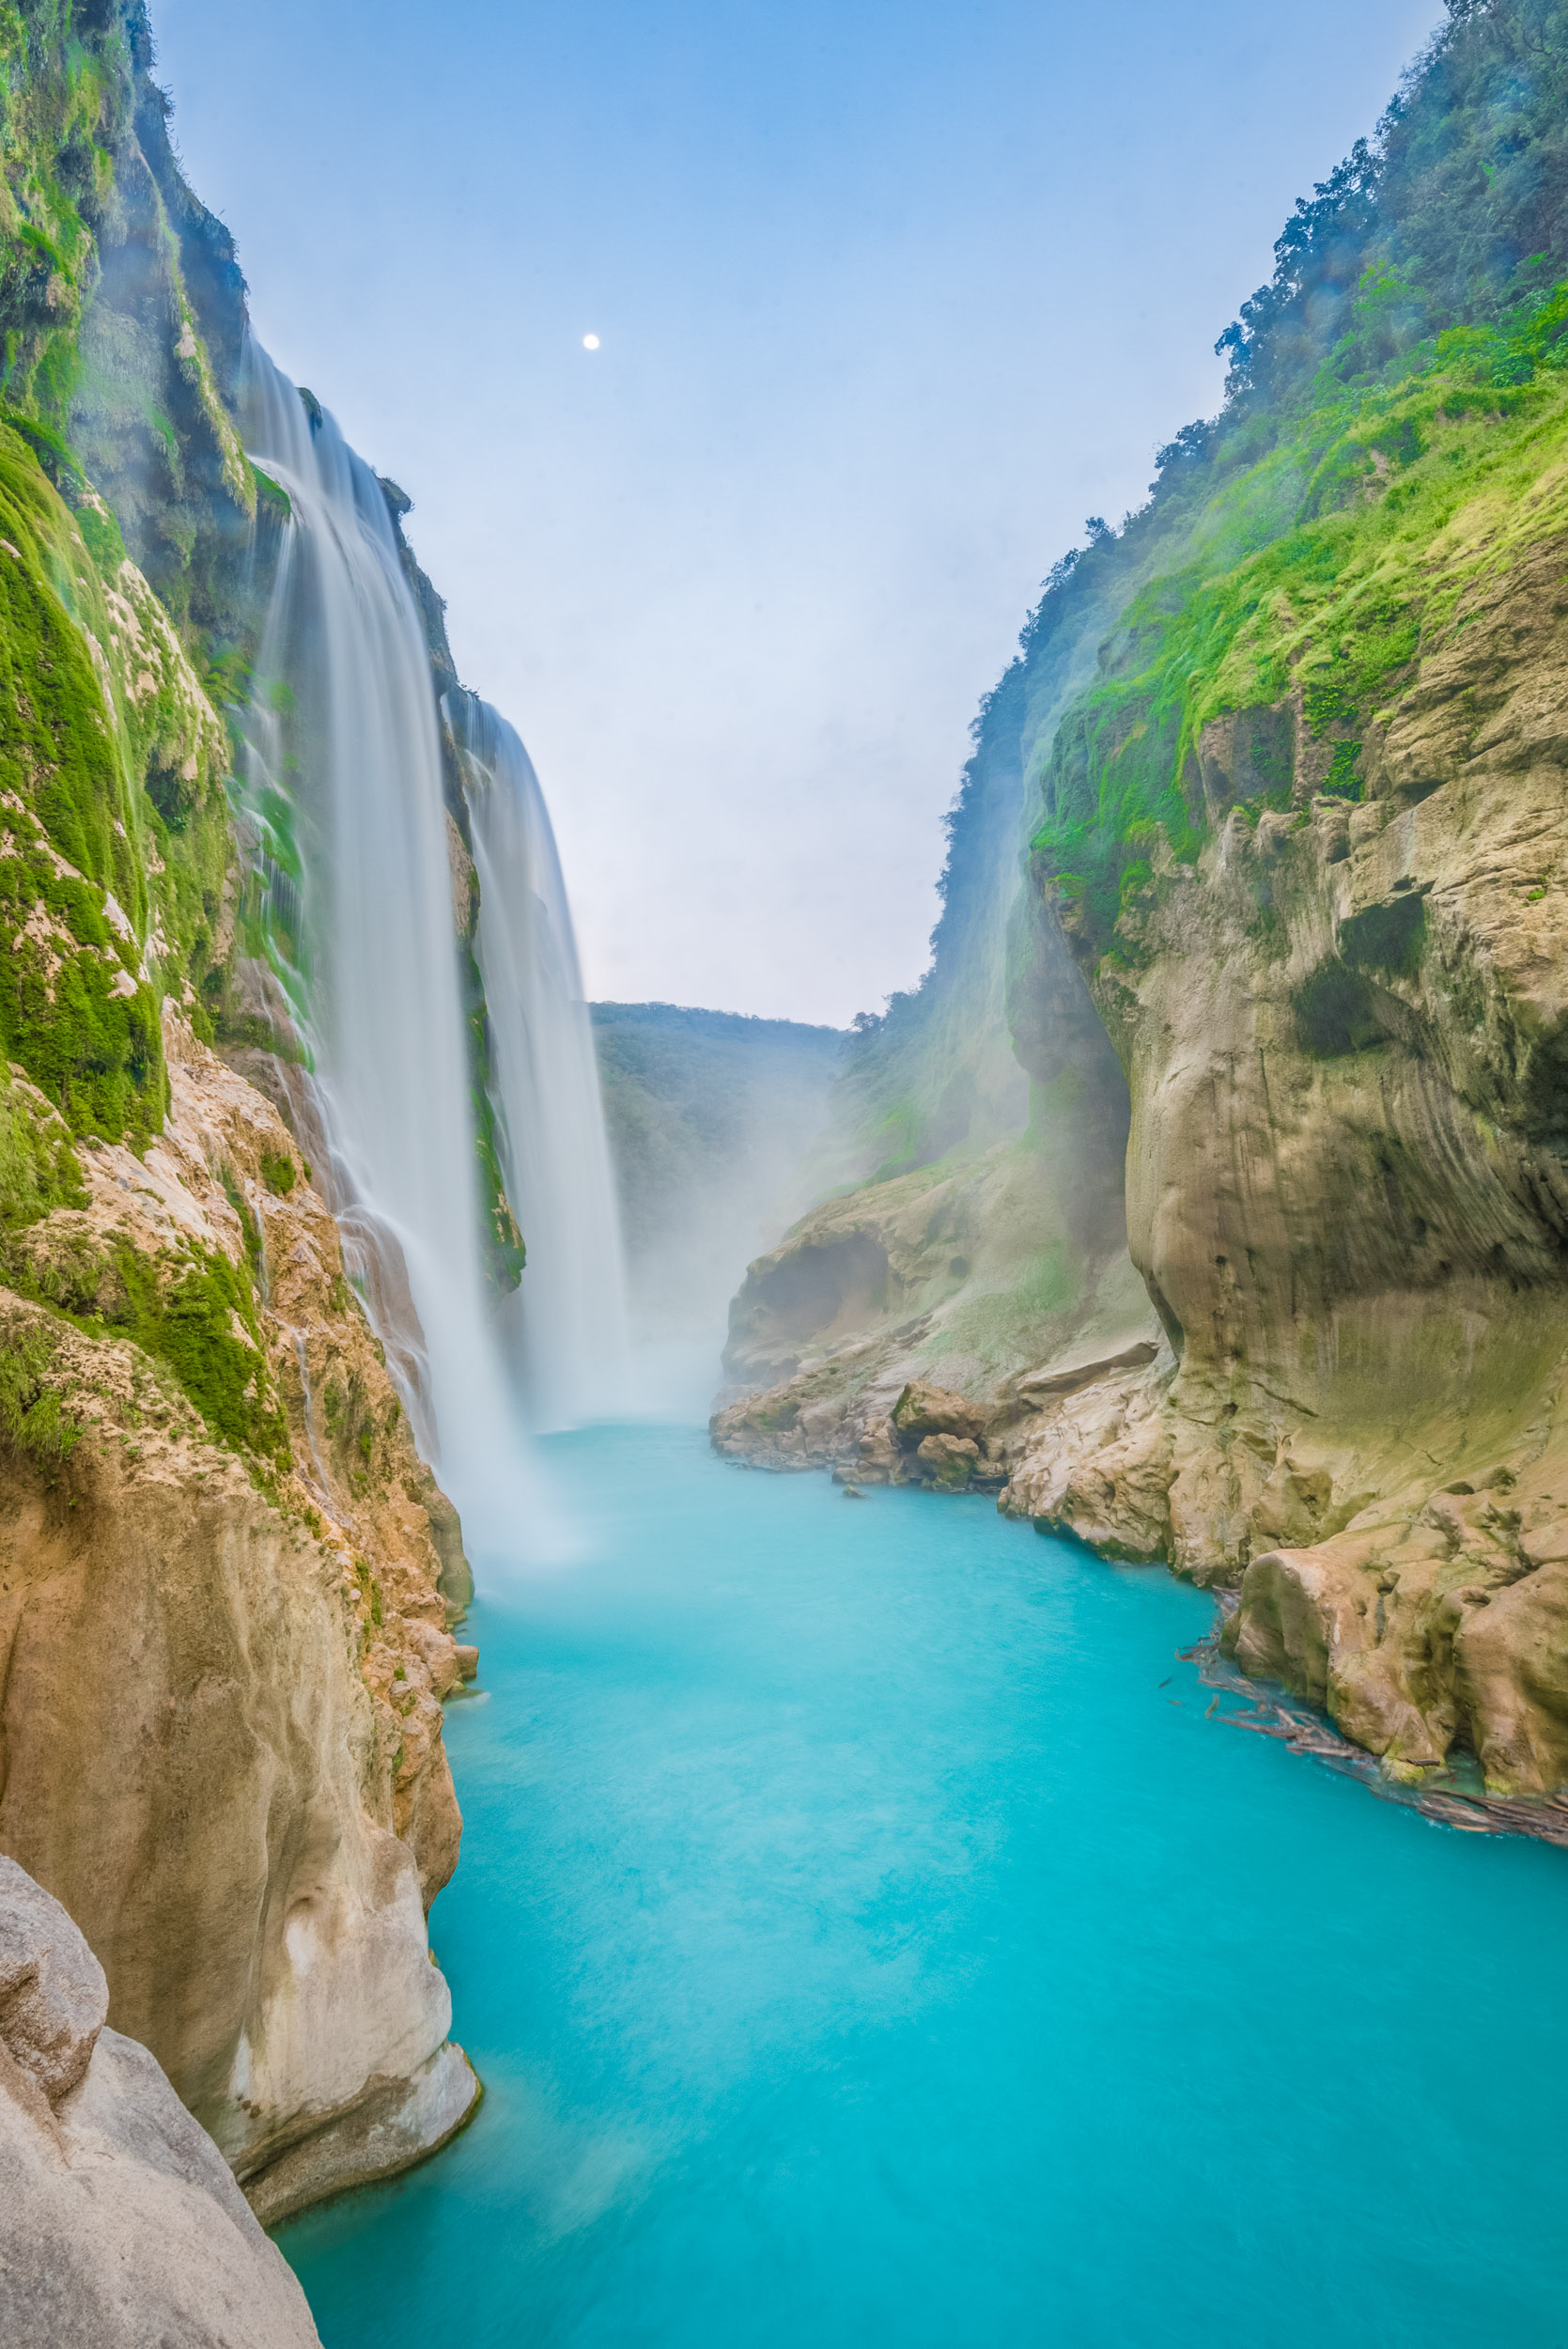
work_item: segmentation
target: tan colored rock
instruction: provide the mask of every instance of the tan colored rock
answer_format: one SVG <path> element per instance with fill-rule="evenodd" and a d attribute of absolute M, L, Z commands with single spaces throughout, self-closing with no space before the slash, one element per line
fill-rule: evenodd
<path fill-rule="evenodd" d="M 54 1396 L 77 1439 L 64 1458 L 0 1446 L 1 1846 L 68 1906 L 106 1969 L 114 2024 L 148 2046 L 269 2217 L 361 2176 L 401 2166 L 459 2125 L 478 2092 L 464 2059 L 447 2041 L 451 1999 L 429 1958 L 423 1911 L 456 1862 L 460 1824 L 442 1736 L 441 1699 L 460 1678 L 434 1521 L 453 1515 L 416 1455 L 399 1398 L 343 1269 L 336 1230 L 274 1108 L 172 1019 L 165 1020 L 174 1100 L 166 1132 L 141 1160 L 119 1149 L 83 1153 L 89 1207 L 54 1212 L 16 1239 L 16 1273 L 70 1303 L 111 1296 L 118 1248 L 173 1266 L 182 1241 L 243 1261 L 242 1206 L 260 1240 L 264 1366 L 287 1414 L 289 1463 L 281 1469 L 216 1445 L 167 1366 L 128 1343 L 90 1337 L 40 1304 L 0 1289 L 0 1346 L 34 1364 L 39 1392 Z"/>
<path fill-rule="evenodd" d="M 775 1392 L 835 1361 L 881 1385 L 919 1377 L 973 1397 L 1001 1396 L 1014 1378 L 1041 1362 L 1043 1349 L 1110 1339 L 1106 1350 L 1157 1331 L 1148 1300 L 1126 1258 L 1116 1187 L 1086 1224 L 1079 1209 L 1080 1174 L 1045 1144 L 1024 1140 L 939 1162 L 828 1201 L 801 1220 L 779 1246 L 752 1264 L 731 1309 L 725 1372 L 732 1379 Z"/>
<path fill-rule="evenodd" d="M 924 1436 L 915 1451 L 918 1471 L 938 1487 L 943 1489 L 963 1489 L 969 1486 L 980 1464 L 980 1447 L 973 1439 L 945 1433 Z"/>
<path fill-rule="evenodd" d="M 987 1414 L 962 1395 L 924 1381 L 915 1381 L 906 1385 L 892 1412 L 892 1422 L 896 1439 L 905 1450 L 918 1450 L 925 1438 L 943 1437 L 969 1439 L 978 1451 L 978 1439 L 986 1431 Z"/>
<path fill-rule="evenodd" d="M 1215 832 L 1195 868 L 1171 863 L 1118 926 L 1118 953 L 1086 973 L 1131 1082 L 1128 1241 L 1177 1349 L 1139 1380 L 1109 1374 L 1041 1413 L 1040 1428 L 1018 1439 L 1006 1506 L 1075 1530 L 1115 1555 L 1163 1557 L 1200 1580 L 1240 1585 L 1228 1641 L 1246 1670 L 1285 1681 L 1394 1768 L 1421 1770 L 1469 1750 L 1498 1792 L 1548 1793 L 1568 1782 L 1568 1450 L 1562 1392 L 1568 1363 L 1568 598 L 1561 541 L 1468 573 L 1451 625 L 1370 729 L 1361 805 L 1317 799 L 1299 758 L 1295 811 L 1253 821 L 1227 806 L 1267 712 L 1205 728 L 1198 763 Z"/>
<path fill-rule="evenodd" d="M 0 2338 L 27 2349 L 123 2349 L 131 2343 L 199 2342 L 219 2349 L 308 2349 L 318 2341 L 301 2287 L 246 2204 L 219 2152 L 188 2113 L 147 2050 L 104 2025 L 109 1995 L 101 1968 L 65 1911 L 12 1862 L 0 1857 Z"/>
<path fill-rule="evenodd" d="M 1030 1144 L 1004 1144 L 955 1163 L 926 1168 L 828 1203 L 807 1217 L 776 1251 L 753 1263 L 732 1310 L 728 1363 L 735 1377 L 767 1383 L 721 1406 L 710 1425 L 720 1454 L 769 1468 L 853 1467 L 867 1483 L 895 1483 L 909 1477 L 911 1454 L 891 1423 L 900 1396 L 910 1386 L 953 1396 L 943 1429 L 987 1439 L 988 1468 L 1002 1457 L 1030 1412 L 1018 1394 L 1020 1377 L 1060 1360 L 1149 1359 L 1159 1326 L 1120 1239 L 1119 1201 L 1084 1235 L 1052 1154 Z M 1061 1300 L 1041 1309 L 1041 1290 Z"/>

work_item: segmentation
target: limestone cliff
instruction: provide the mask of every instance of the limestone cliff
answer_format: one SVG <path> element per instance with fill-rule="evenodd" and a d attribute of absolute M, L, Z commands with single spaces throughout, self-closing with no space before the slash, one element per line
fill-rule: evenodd
<path fill-rule="evenodd" d="M 1307 736 L 1277 812 L 1250 801 L 1236 720 L 1211 720 L 1196 738 L 1208 837 L 1188 864 L 1160 847 L 1102 954 L 1077 904 L 1064 910 L 1132 1082 L 1127 1201 L 1131 1249 L 1181 1350 L 1173 1383 L 1134 1426 L 1063 1466 L 1063 1435 L 1042 1432 L 1010 1501 L 1142 1555 L 1169 1554 L 1203 1580 L 1243 1579 L 1228 1639 L 1241 1660 L 1313 1694 L 1350 1735 L 1403 1766 L 1434 1766 L 1467 1749 L 1497 1788 L 1545 1792 L 1568 1779 L 1568 1524 L 1559 1428 L 1568 1336 L 1561 1091 L 1566 977 L 1560 875 L 1568 840 L 1568 516 L 1560 511 L 1561 394 L 1533 416 L 1523 478 L 1479 483 L 1420 551 L 1423 608 L 1420 642 L 1362 735 L 1356 801 L 1324 793 Z M 1295 721 L 1288 701 L 1259 712 L 1272 717 L 1289 752 Z"/>
<path fill-rule="evenodd" d="M 1564 879 L 1568 813 L 1568 203 L 1558 147 L 1568 82 L 1568 15 L 1549 0 L 1485 0 L 1452 11 L 1385 119 L 1286 225 L 1275 276 L 1220 340 L 1233 361 L 1228 406 L 1164 448 L 1150 504 L 1054 574 L 1009 691 L 1048 715 L 1023 752 L 1031 848 L 1010 929 L 1009 1009 L 1016 1047 L 1037 1083 L 1032 1134 L 1073 1133 L 1111 1215 L 1113 1140 L 1126 1118 L 1126 1232 L 1151 1320 L 1125 1345 L 1103 1320 L 1017 1310 L 1014 1372 L 929 1349 L 943 1310 L 902 1176 L 838 1200 L 753 1271 L 735 1309 L 737 1370 L 768 1385 L 718 1416 L 721 1448 L 777 1464 L 832 1458 L 844 1473 L 1003 1486 L 1002 1507 L 1236 1592 L 1225 1642 L 1247 1671 L 1290 1682 L 1402 1777 L 1473 1771 L 1497 1794 L 1544 1795 L 1568 1782 L 1568 1497 L 1561 1436 L 1568 1356 Z M 1090 580 L 1104 624 L 1088 665 L 1078 624 Z"/>
<path fill-rule="evenodd" d="M 912 1381 L 962 1390 L 999 1426 L 1024 1408 L 1018 1396 L 1054 1356 L 1104 1360 L 1141 1346 L 1152 1355 L 1160 1329 L 1123 1244 L 1119 1190 L 1113 1186 L 1095 1212 L 1068 1170 L 1063 1174 L 1043 1138 L 955 1157 L 828 1203 L 804 1218 L 777 1248 L 753 1264 L 732 1308 L 725 1370 L 744 1391 L 718 1411 L 713 1433 L 720 1451 L 782 1467 L 832 1465 L 867 1482 L 897 1470 L 887 1422 L 900 1392 Z"/>
<path fill-rule="evenodd" d="M 105 1969 L 112 2021 L 150 2049 L 267 2217 L 418 2156 L 459 2124 L 477 2096 L 427 1945 L 424 1912 L 455 1864 L 460 1826 L 441 1735 L 441 1705 L 474 1661 L 451 1637 L 469 1591 L 456 1516 L 423 1464 L 300 1136 L 249 1081 L 297 1065 L 299 1045 L 269 1001 L 231 806 L 231 732 L 289 508 L 241 452 L 230 408 L 244 328 L 243 286 L 227 234 L 190 194 L 173 157 L 140 0 L 62 11 L 27 0 L 4 23 L 0 300 L 8 367 L 0 441 L 0 1844 L 68 1906 Z M 448 675 L 438 601 L 412 557 L 436 684 Z M 374 1304 L 378 1271 L 359 1252 L 352 1268 Z"/>
<path fill-rule="evenodd" d="M 5 2211 L 5 2253 L 0 2262 L 0 2336 L 28 2349 L 118 2349 L 127 2342 L 199 2342 L 216 2349 L 307 2349 L 318 2340 L 299 2284 L 246 2204 L 217 2150 L 189 2115 L 147 2049 L 106 2025 L 107 1990 L 102 1969 L 63 1909 L 10 1861 L 0 1858 L 0 2205 Z"/>
<path fill-rule="evenodd" d="M 0 1303 L 4 1359 L 0 1628 L 8 1661 L 0 1709 L 0 1843 L 68 1906 L 106 1968 L 116 2025 L 147 2045 L 267 2216 L 426 2150 L 461 2122 L 476 2092 L 466 2062 L 446 2041 L 451 2000 L 428 1956 L 423 1912 L 455 1865 L 460 1826 L 441 1736 L 441 1706 L 468 1660 L 452 1641 L 437 1537 L 451 1518 L 415 1451 L 380 1350 L 343 1276 L 336 1230 L 273 1109 L 169 1016 L 164 1026 L 173 1100 L 163 1135 L 141 1155 L 107 1143 L 80 1150 L 77 1196 L 13 1233 Z M 47 1146 L 64 1147 L 60 1121 L 22 1080 L 12 1080 L 10 1113 Z"/>

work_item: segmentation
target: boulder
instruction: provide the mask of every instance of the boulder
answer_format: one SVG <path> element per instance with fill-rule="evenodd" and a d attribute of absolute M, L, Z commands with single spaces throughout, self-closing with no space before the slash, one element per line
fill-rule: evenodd
<path fill-rule="evenodd" d="M 103 1971 L 64 1908 L 10 1860 L 0 1857 L 0 2340 L 35 2349 L 128 2349 L 128 2344 L 178 2343 L 180 2349 L 312 2349 L 318 2337 L 298 2281 L 254 2216 L 217 2148 L 182 2105 L 148 2050 L 104 2025 L 109 1995 Z"/>
<path fill-rule="evenodd" d="M 918 1379 L 905 1386 L 893 1410 L 892 1421 L 896 1439 L 904 1451 L 917 1451 L 924 1439 L 938 1435 L 976 1442 L 985 1432 L 986 1413 L 961 1395 Z"/>
<path fill-rule="evenodd" d="M 919 1473 L 942 1489 L 962 1489 L 970 1484 L 980 1463 L 979 1445 L 971 1439 L 939 1433 L 924 1437 L 918 1447 L 916 1458 Z"/>

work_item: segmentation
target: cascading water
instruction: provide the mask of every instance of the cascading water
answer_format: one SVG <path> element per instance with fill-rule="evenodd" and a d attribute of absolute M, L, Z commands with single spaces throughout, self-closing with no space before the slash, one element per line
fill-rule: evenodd
<path fill-rule="evenodd" d="M 249 717 L 248 803 L 267 857 L 273 969 L 314 1066 L 304 1086 L 346 1252 L 401 1380 L 423 1445 L 481 1540 L 515 1539 L 525 1493 L 520 1433 L 507 1407 L 507 1384 L 484 1288 L 479 1244 L 480 1206 L 456 941 L 438 725 L 427 650 L 379 482 L 327 415 L 251 345 L 242 394 L 246 448 L 290 500 Z"/>
<path fill-rule="evenodd" d="M 529 1258 L 520 1289 L 503 1310 L 503 1324 L 521 1380 L 530 1424 L 551 1429 L 610 1414 L 626 1405 L 629 1353 L 622 1256 L 596 1059 L 566 893 L 550 819 L 532 763 L 516 730 L 480 697 L 459 689 L 447 692 L 442 707 L 463 772 L 480 893 L 475 949 L 489 1017 L 491 1069 L 498 1108 L 497 1143 L 509 1197 L 521 1223 Z"/>

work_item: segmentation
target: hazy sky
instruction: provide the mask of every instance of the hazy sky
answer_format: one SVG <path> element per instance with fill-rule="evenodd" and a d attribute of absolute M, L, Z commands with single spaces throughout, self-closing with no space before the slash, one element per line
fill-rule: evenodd
<path fill-rule="evenodd" d="M 592 993 L 843 1021 L 924 969 L 942 834 L 977 699 L 1001 671 L 1043 573 L 1095 512 L 1114 520 L 1146 494 L 1153 447 L 1219 397 L 1214 336 L 1265 275 L 1283 214 L 1372 123 L 1440 10 L 1436 0 L 152 0 L 178 141 L 196 189 L 236 232 L 261 339 L 415 502 L 409 535 L 444 596 L 458 671 L 519 724 L 552 807 Z"/>

